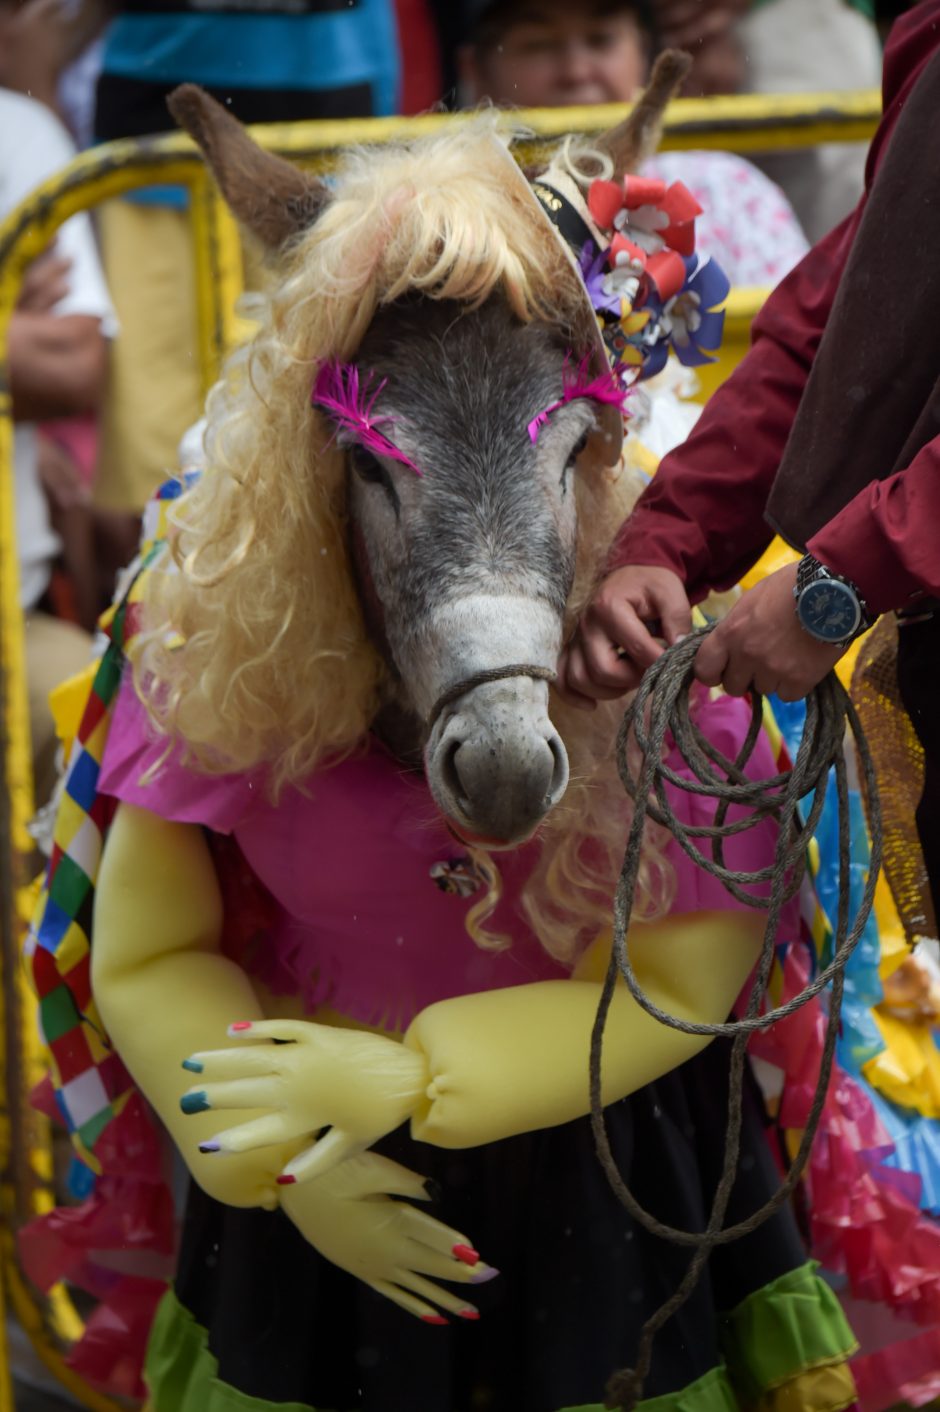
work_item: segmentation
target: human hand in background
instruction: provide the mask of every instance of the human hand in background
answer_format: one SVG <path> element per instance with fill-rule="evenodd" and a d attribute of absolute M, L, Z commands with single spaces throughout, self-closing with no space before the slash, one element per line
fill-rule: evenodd
<path fill-rule="evenodd" d="M 429 1194 L 424 1178 L 374 1152 L 352 1156 L 314 1182 L 284 1189 L 280 1205 L 303 1236 L 327 1259 L 409 1313 L 429 1324 L 447 1324 L 447 1320 L 434 1305 L 468 1321 L 480 1318 L 477 1309 L 464 1298 L 440 1287 L 432 1279 L 472 1285 L 486 1283 L 499 1272 L 481 1262 L 467 1237 L 406 1202 L 393 1200 L 394 1195 L 427 1201 Z"/>
<path fill-rule="evenodd" d="M 668 47 L 691 48 L 696 44 L 725 33 L 736 20 L 748 12 L 752 0 L 653 0 L 662 43 Z"/>
<path fill-rule="evenodd" d="M 320 1176 L 404 1123 L 415 1110 L 429 1081 L 425 1059 L 397 1041 L 369 1032 L 301 1021 L 271 1020 L 233 1024 L 228 1034 L 241 1042 L 237 1048 L 196 1053 L 184 1061 L 184 1068 L 200 1076 L 200 1082 L 181 1097 L 180 1108 L 188 1114 L 235 1109 L 263 1110 L 259 1115 L 199 1145 L 203 1154 L 238 1153 L 302 1138 L 310 1143 L 286 1165 L 277 1183 L 286 1186 Z M 317 1135 L 325 1126 L 331 1130 L 318 1140 Z M 277 1043 L 243 1043 L 256 1040 L 281 1041 Z"/>
<path fill-rule="evenodd" d="M 661 655 L 665 645 L 670 645 L 691 629 L 691 608 L 681 579 L 669 569 L 652 566 L 628 566 L 612 572 L 601 582 L 561 657 L 556 686 L 562 696 L 572 704 L 593 708 L 594 701 L 614 699 L 637 687 L 646 669 Z"/>
<path fill-rule="evenodd" d="M 54 242 L 48 249 L 30 263 L 25 270 L 14 310 L 21 313 L 42 314 L 49 313 L 69 291 L 72 260 L 57 253 Z"/>
<path fill-rule="evenodd" d="M 733 25 L 750 10 L 751 0 L 654 0 L 655 16 L 663 46 L 683 49 L 691 55 L 693 64 L 681 90 L 684 96 L 696 97 L 739 92 L 744 76 L 744 54 Z"/>
<path fill-rule="evenodd" d="M 85 484 L 78 466 L 70 453 L 52 437 L 41 435 L 38 440 L 38 470 L 39 478 L 53 513 L 64 512 L 90 505 L 92 500 L 91 489 Z"/>

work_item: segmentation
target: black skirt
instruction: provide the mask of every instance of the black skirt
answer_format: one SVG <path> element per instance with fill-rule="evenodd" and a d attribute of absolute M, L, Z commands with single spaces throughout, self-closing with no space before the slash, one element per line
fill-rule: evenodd
<path fill-rule="evenodd" d="M 588 1118 L 479 1148 L 454 1153 L 411 1141 L 404 1129 L 383 1141 L 380 1150 L 441 1185 L 434 1215 L 468 1234 L 501 1278 L 472 1290 L 480 1322 L 425 1326 L 320 1257 L 283 1214 L 226 1208 L 193 1187 L 188 1203 L 176 1297 L 206 1334 L 221 1382 L 261 1402 L 354 1412 L 547 1412 L 601 1402 L 610 1372 L 634 1361 L 642 1323 L 677 1288 L 690 1253 L 651 1236 L 626 1215 L 597 1161 Z M 718 1041 L 679 1070 L 606 1110 L 618 1167 L 642 1204 L 663 1220 L 685 1229 L 702 1230 L 721 1167 L 727 1104 L 728 1046 Z M 790 1211 L 784 1209 L 755 1233 L 715 1252 L 693 1295 L 658 1335 L 643 1399 L 681 1390 L 721 1364 L 721 1315 L 757 1289 L 805 1262 L 807 1256 Z M 762 1204 L 780 1181 L 766 1139 L 761 1101 L 749 1083 L 739 1169 L 728 1219 L 736 1221 Z"/>

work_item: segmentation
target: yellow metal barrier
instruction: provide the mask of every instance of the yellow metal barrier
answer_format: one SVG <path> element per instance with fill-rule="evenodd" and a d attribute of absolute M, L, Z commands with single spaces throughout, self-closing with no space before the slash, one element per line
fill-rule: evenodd
<path fill-rule="evenodd" d="M 49 1209 L 53 1199 L 51 1152 L 47 1127 L 27 1106 L 28 1088 L 43 1064 L 31 1006 L 24 993 L 19 954 L 29 902 L 25 867 L 32 846 L 27 829 L 33 808 L 28 719 L 13 502 L 13 433 L 6 356 L 8 328 L 26 266 L 46 248 L 66 218 L 116 196 L 153 184 L 182 184 L 189 190 L 194 242 L 199 358 L 203 388 L 207 391 L 243 328 L 234 309 L 243 277 L 238 233 L 191 141 L 178 133 L 155 138 L 114 142 L 80 155 L 55 178 L 44 184 L 0 225 L 0 944 L 0 1029 L 3 1043 L 0 1075 L 5 1100 L 0 1109 L 0 1412 L 13 1412 L 13 1396 L 3 1330 L 4 1307 L 12 1308 L 44 1361 L 69 1391 L 94 1412 L 119 1412 L 118 1405 L 86 1385 L 65 1366 L 63 1351 L 82 1327 L 64 1289 L 43 1301 L 27 1285 L 16 1262 L 15 1231 L 26 1220 Z M 663 149 L 720 148 L 741 153 L 810 146 L 833 140 L 868 140 L 880 115 L 880 96 L 875 92 L 676 101 L 668 108 Z M 462 115 L 435 114 L 417 118 L 314 122 L 255 129 L 255 135 L 265 147 L 319 172 L 329 172 L 344 147 L 410 138 L 466 121 Z M 621 119 L 621 106 L 523 111 L 514 118 L 527 135 L 516 147 L 520 162 L 536 163 L 550 142 L 570 132 L 598 133 Z M 729 300 L 725 344 L 720 362 L 701 371 L 702 397 L 708 396 L 746 352 L 751 321 L 767 290 L 734 290 Z"/>

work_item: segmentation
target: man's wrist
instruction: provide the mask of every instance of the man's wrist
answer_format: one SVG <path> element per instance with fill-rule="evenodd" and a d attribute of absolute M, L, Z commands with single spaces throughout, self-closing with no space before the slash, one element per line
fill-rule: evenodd
<path fill-rule="evenodd" d="M 833 570 L 808 553 L 800 560 L 793 592 L 797 619 L 805 632 L 816 641 L 833 646 L 847 646 L 871 627 L 876 615 L 871 613 L 858 587 L 848 578 Z"/>

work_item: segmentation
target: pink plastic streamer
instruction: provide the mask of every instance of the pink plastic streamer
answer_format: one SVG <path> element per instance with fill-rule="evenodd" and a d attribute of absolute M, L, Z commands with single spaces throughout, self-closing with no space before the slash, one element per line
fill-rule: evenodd
<path fill-rule="evenodd" d="M 338 426 L 351 433 L 363 447 L 378 455 L 393 459 L 407 466 L 420 476 L 421 472 L 416 464 L 392 443 L 380 429 L 380 425 L 394 420 L 389 416 L 378 414 L 373 411 L 376 400 L 386 385 L 388 379 L 383 379 L 375 388 L 370 390 L 371 374 L 362 383 L 357 366 L 332 359 L 320 366 L 312 391 L 311 402 L 330 414 Z"/>
<path fill-rule="evenodd" d="M 616 369 L 590 380 L 588 374 L 590 358 L 584 357 L 575 369 L 566 359 L 563 377 L 563 390 L 561 396 L 541 411 L 528 423 L 527 429 L 531 443 L 536 444 L 541 429 L 551 414 L 559 408 L 576 399 L 586 399 L 617 406 L 622 412 L 630 390 L 621 385 Z"/>

